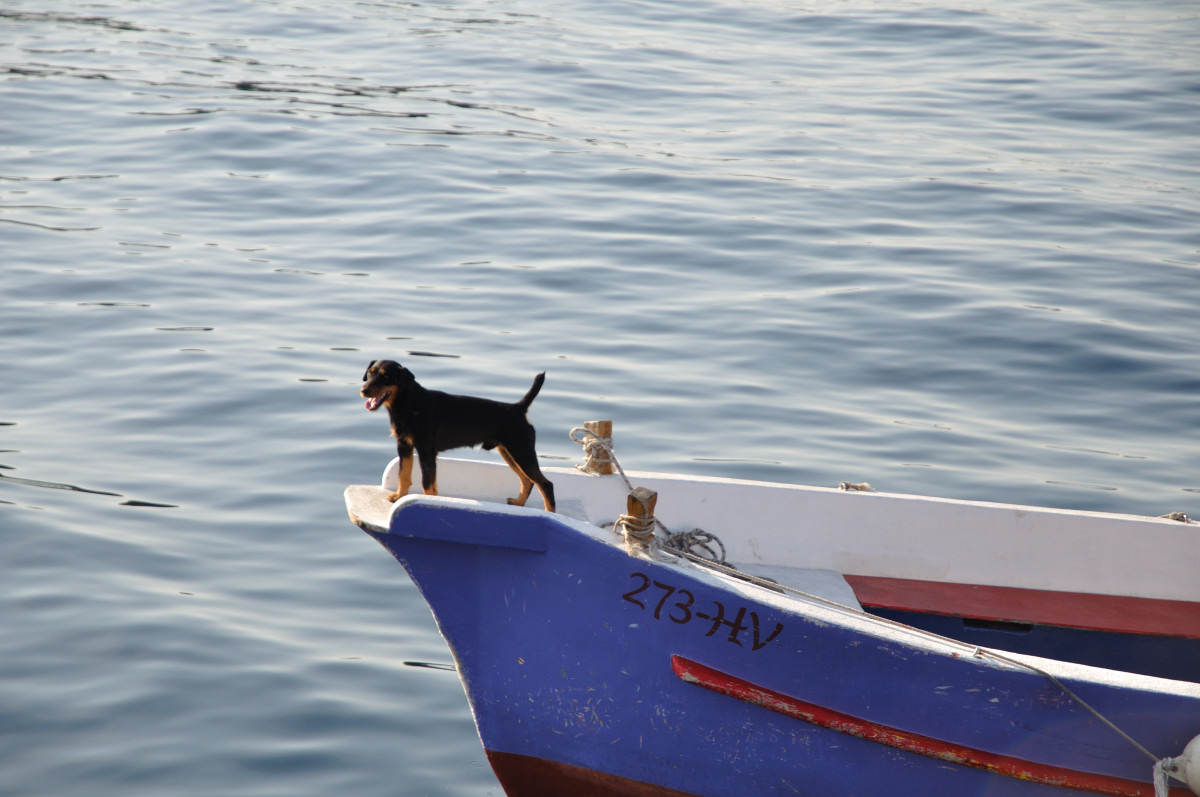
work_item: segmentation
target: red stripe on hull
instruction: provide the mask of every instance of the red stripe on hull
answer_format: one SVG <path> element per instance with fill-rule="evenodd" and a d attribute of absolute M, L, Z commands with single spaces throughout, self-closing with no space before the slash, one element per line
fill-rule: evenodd
<path fill-rule="evenodd" d="M 486 750 L 489 762 L 508 797 L 564 797 L 568 795 L 579 795 L 587 797 L 698 797 L 696 795 L 594 770 L 536 757 Z"/>
<path fill-rule="evenodd" d="M 1154 785 L 1115 777 L 1067 769 L 988 752 L 870 722 L 765 688 L 676 655 L 672 657 L 672 669 L 681 680 L 822 727 L 909 752 L 1022 780 L 1080 791 L 1119 797 L 1154 797 Z M 1187 790 L 1171 788 L 1170 797 L 1187 797 Z"/>
<path fill-rule="evenodd" d="M 1200 604 L 1182 601 L 938 582 L 854 575 L 844 576 L 864 607 L 892 609 L 978 619 L 1027 623 L 1112 632 L 1192 638 L 1200 638 Z"/>

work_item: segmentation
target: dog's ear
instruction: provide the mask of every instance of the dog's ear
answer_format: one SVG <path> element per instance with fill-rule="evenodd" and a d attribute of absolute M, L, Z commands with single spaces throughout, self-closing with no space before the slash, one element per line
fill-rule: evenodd
<path fill-rule="evenodd" d="M 415 376 L 406 368 L 398 363 L 392 362 L 388 364 L 390 373 L 395 379 L 397 384 L 407 384 L 415 382 Z"/>

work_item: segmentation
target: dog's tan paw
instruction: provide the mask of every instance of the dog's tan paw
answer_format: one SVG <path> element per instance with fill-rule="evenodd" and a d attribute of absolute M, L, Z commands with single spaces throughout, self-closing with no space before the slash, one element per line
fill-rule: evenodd
<path fill-rule="evenodd" d="M 392 492 L 387 497 L 388 502 L 394 502 L 398 500 L 398 499 L 402 497 L 402 493 L 398 492 Z"/>
<path fill-rule="evenodd" d="M 518 506 L 525 506 L 525 501 L 519 498 L 510 498 L 506 500 L 509 505 Z"/>

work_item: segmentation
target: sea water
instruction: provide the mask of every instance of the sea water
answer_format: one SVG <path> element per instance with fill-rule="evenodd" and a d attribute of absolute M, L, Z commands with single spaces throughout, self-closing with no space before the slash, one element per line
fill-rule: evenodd
<path fill-rule="evenodd" d="M 398 565 L 346 519 L 343 486 L 376 481 L 393 451 L 383 416 L 365 413 L 357 385 L 369 359 L 398 358 L 428 387 L 515 400 L 542 369 L 548 379 L 531 412 L 544 465 L 571 465 L 579 456 L 566 431 L 586 420 L 611 418 L 624 467 L 834 486 L 847 479 L 898 492 L 1146 514 L 1200 509 L 1200 10 L 1187 1 L 792 2 L 788 0 L 320 2 L 10 0 L 0 12 L 0 795 L 499 795 L 453 673 L 403 664 L 451 660 L 425 605 Z"/>

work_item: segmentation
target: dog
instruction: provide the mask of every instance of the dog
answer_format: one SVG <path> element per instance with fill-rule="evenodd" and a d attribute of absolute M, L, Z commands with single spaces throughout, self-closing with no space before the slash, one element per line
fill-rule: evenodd
<path fill-rule="evenodd" d="M 495 448 L 520 479 L 521 491 L 517 497 L 508 499 L 508 504 L 524 506 L 536 482 L 543 498 L 545 510 L 555 512 L 554 485 L 541 473 L 535 450 L 535 430 L 527 417 L 528 409 L 544 384 L 545 372 L 538 374 L 528 392 L 517 402 L 509 403 L 427 389 L 419 384 L 411 372 L 395 361 L 379 360 L 370 362 L 364 375 L 360 395 L 366 399 L 366 410 L 374 412 L 382 406 L 387 407 L 400 461 L 399 490 L 387 497 L 392 502 L 407 494 L 412 484 L 412 469 L 414 450 L 421 466 L 423 493 L 437 496 L 436 461 L 439 452 L 461 447 L 481 446 L 488 451 Z"/>

